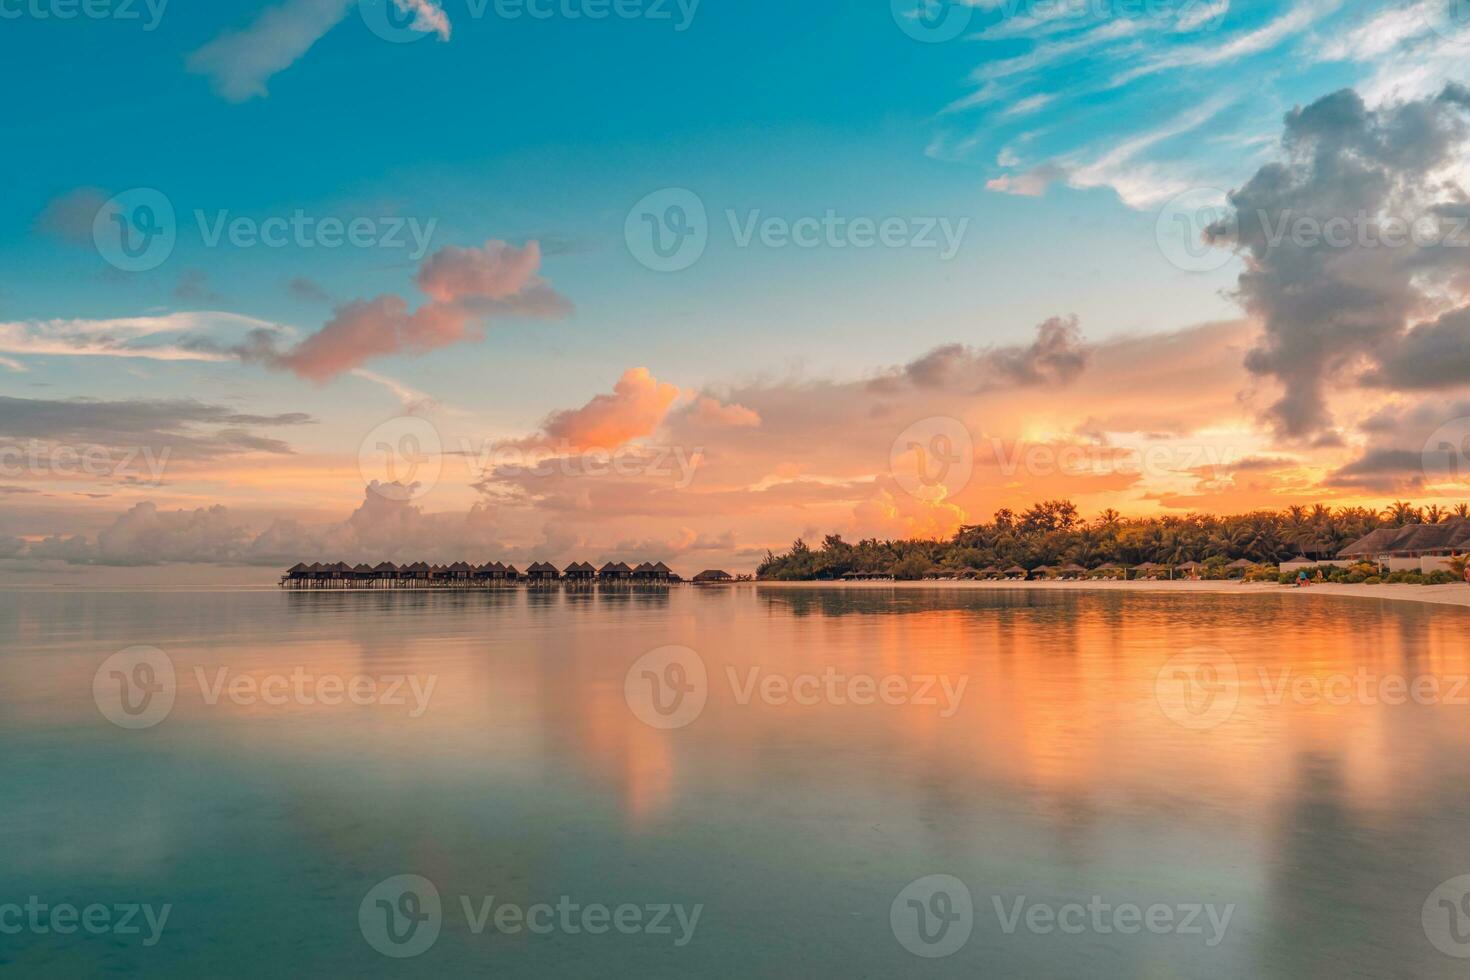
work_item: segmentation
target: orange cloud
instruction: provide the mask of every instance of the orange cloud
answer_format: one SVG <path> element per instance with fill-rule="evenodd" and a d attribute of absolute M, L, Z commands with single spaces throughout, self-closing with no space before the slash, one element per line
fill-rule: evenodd
<path fill-rule="evenodd" d="M 543 426 L 545 434 L 553 440 L 564 442 L 576 449 L 615 449 L 657 430 L 680 395 L 680 389 L 672 384 L 659 382 L 645 366 L 627 370 L 616 384 L 612 393 L 597 395 L 580 408 L 558 412 L 549 417 Z"/>

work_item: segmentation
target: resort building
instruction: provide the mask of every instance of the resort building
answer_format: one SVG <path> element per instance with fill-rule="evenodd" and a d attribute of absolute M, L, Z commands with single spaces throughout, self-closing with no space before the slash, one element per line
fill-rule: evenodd
<path fill-rule="evenodd" d="M 552 564 L 538 561 L 529 566 L 526 573 L 526 578 L 531 581 L 541 582 L 556 581 L 560 578 L 560 571 Z"/>
<path fill-rule="evenodd" d="M 632 569 L 624 562 L 607 562 L 598 572 L 599 580 L 604 582 L 629 580 L 632 576 Z"/>
<path fill-rule="evenodd" d="M 564 576 L 567 581 L 591 582 L 596 578 L 596 569 L 592 564 L 585 562 L 575 562 L 567 566 Z"/>
<path fill-rule="evenodd" d="M 1380 528 L 1342 549 L 1335 564 L 1342 564 L 1346 560 L 1375 562 L 1391 571 L 1418 571 L 1426 573 L 1450 568 L 1448 559 L 1470 551 L 1470 519 L 1461 519 L 1449 523 L 1405 526 L 1398 528 Z"/>
<path fill-rule="evenodd" d="M 735 579 L 727 572 L 723 570 L 704 570 L 695 576 L 692 581 L 696 584 L 719 584 L 731 582 Z"/>

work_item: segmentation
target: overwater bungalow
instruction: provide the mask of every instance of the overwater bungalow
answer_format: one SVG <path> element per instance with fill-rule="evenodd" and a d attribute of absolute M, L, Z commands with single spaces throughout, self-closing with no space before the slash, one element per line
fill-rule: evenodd
<path fill-rule="evenodd" d="M 596 569 L 592 564 L 585 562 L 575 562 L 567 566 L 564 574 L 565 580 L 579 582 L 592 582 L 596 577 Z"/>
<path fill-rule="evenodd" d="M 656 563 L 643 562 L 632 570 L 631 576 L 635 581 L 656 583 L 669 581 L 673 571 L 661 561 Z"/>
<path fill-rule="evenodd" d="M 697 585 L 723 584 L 733 582 L 734 578 L 727 571 L 707 569 L 697 574 L 692 581 Z"/>
<path fill-rule="evenodd" d="M 506 581 L 517 581 L 522 578 L 522 574 L 513 564 L 506 564 L 504 567 L 504 576 Z"/>
<path fill-rule="evenodd" d="M 598 579 L 603 582 L 613 582 L 631 580 L 632 570 L 625 562 L 607 562 L 598 572 Z"/>
<path fill-rule="evenodd" d="M 561 574 L 554 564 L 537 561 L 530 565 L 526 572 L 526 577 L 529 581 L 540 582 L 553 582 L 560 579 Z"/>

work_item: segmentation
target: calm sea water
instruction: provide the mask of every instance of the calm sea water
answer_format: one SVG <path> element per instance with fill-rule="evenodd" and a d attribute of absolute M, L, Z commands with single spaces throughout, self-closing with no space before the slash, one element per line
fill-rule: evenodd
<path fill-rule="evenodd" d="M 16 976 L 659 976 L 1462 977 L 1470 949 L 1470 854 L 1470 685 L 1470 613 L 1459 609 L 1298 595 L 1248 597 L 950 590 L 832 590 L 746 587 L 717 590 L 480 593 L 12 592 L 0 594 L 0 964 Z"/>

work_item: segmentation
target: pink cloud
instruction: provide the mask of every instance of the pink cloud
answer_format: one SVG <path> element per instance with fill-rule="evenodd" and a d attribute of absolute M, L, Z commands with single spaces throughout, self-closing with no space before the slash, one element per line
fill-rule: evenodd
<path fill-rule="evenodd" d="M 571 305 L 537 276 L 541 255 L 535 241 L 520 248 L 493 239 L 480 248 L 445 247 L 432 255 L 421 264 L 415 282 L 431 300 L 410 313 L 407 301 L 394 295 L 352 301 L 338 307 L 324 328 L 288 351 L 276 351 L 272 337 L 257 334 L 249 343 L 233 350 L 242 359 L 293 372 L 314 382 L 326 382 L 373 359 L 400 353 L 419 355 L 458 343 L 482 340 L 486 321 L 494 316 L 515 315 L 551 318 L 566 314 Z"/>
<path fill-rule="evenodd" d="M 757 412 L 738 404 L 723 404 L 716 399 L 709 396 L 701 396 L 696 401 L 691 413 L 695 420 L 709 425 L 739 427 L 752 427 L 761 425 L 761 418 Z"/>

